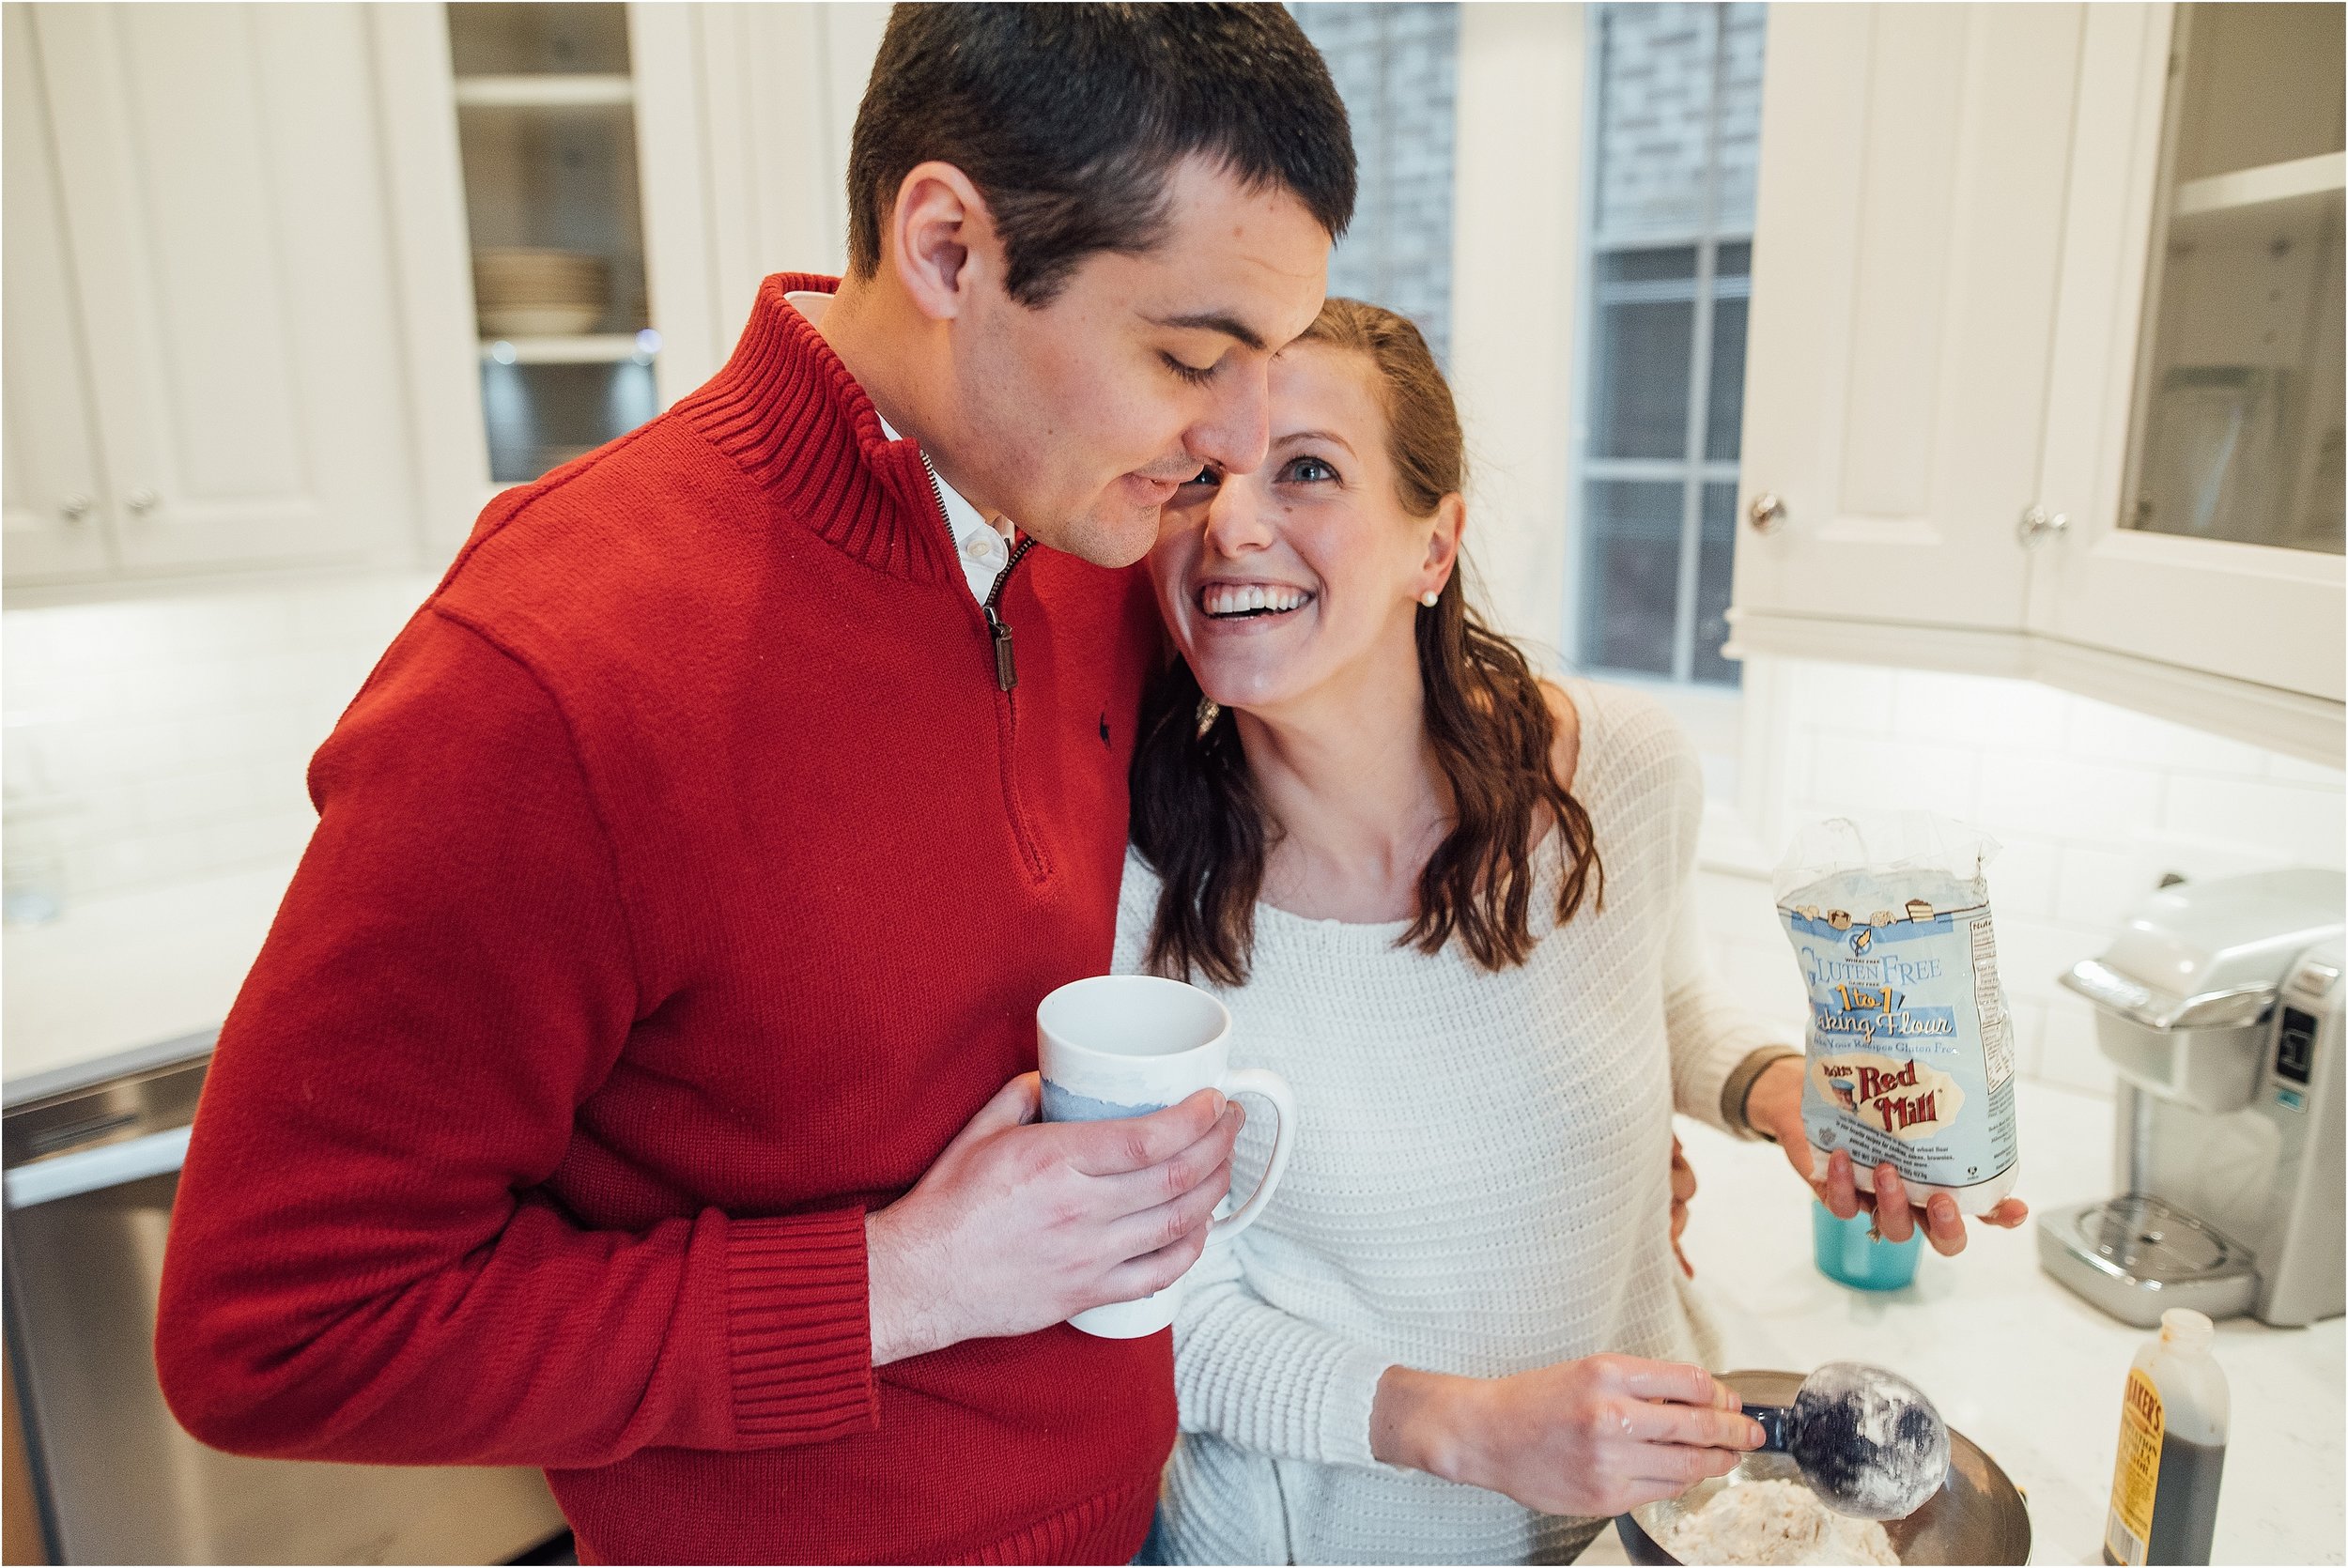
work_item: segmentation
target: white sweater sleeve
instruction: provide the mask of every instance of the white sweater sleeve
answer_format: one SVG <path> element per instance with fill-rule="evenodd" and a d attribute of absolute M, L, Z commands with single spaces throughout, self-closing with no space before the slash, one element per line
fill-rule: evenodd
<path fill-rule="evenodd" d="M 1700 878 L 1698 850 L 1704 814 L 1702 767 L 1683 731 L 1670 727 L 1669 793 L 1675 829 L 1678 887 L 1662 969 L 1666 1038 L 1672 1068 L 1675 1109 L 1716 1128 L 1745 1135 L 1728 1121 L 1722 1103 L 1723 1087 L 1739 1064 L 1756 1051 L 1800 1044 L 1736 1002 L 1713 980 L 1706 956 L 1706 940 L 1699 916 Z"/>
<path fill-rule="evenodd" d="M 1722 1130 L 1740 1131 L 1729 1124 L 1722 1101 L 1724 1085 L 1738 1065 L 1756 1050 L 1797 1045 L 1783 1030 L 1763 1022 L 1726 994 L 1712 978 L 1704 956 L 1704 941 L 1696 915 L 1694 878 L 1691 877 L 1681 892 L 1664 970 L 1665 1029 L 1672 1068 L 1676 1110 Z"/>
<path fill-rule="evenodd" d="M 1242 1237 L 1212 1244 L 1187 1279 L 1175 1327 L 1176 1381 L 1182 1428 L 1214 1435 L 1234 1445 L 1276 1457 L 1327 1464 L 1383 1468 L 1371 1454 L 1370 1417 L 1380 1379 L 1392 1361 L 1336 1333 L 1265 1303 L 1245 1282 Z"/>

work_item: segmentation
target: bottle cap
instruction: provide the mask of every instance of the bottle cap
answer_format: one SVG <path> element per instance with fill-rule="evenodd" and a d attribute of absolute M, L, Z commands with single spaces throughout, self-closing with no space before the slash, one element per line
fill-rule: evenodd
<path fill-rule="evenodd" d="M 2215 1330 L 2211 1319 L 2200 1312 L 2183 1308 L 2172 1308 L 2164 1312 L 2161 1318 L 2161 1340 L 2184 1349 L 2194 1350 L 2206 1348 L 2214 1338 Z"/>

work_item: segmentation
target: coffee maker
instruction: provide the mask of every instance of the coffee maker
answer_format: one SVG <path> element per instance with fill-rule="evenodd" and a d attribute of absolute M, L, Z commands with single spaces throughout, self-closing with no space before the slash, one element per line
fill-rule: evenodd
<path fill-rule="evenodd" d="M 2107 953 L 2076 965 L 2061 982 L 2094 1004 L 2098 1046 L 2120 1074 L 2114 1176 L 2119 1196 L 2042 1215 L 2038 1229 L 2041 1266 L 2085 1299 L 2129 1324 L 2155 1327 L 2164 1309 L 2187 1306 L 2216 1319 L 2248 1313 L 2274 1326 L 2300 1326 L 2344 1311 L 2343 1184 L 2342 935 L 2348 880 L 2337 871 L 2291 870 L 2170 884 L 2142 899 Z"/>

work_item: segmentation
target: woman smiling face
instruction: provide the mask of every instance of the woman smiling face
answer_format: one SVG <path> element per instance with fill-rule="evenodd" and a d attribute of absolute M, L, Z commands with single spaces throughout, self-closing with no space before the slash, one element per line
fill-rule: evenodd
<path fill-rule="evenodd" d="M 1282 351 L 1270 370 L 1271 446 L 1264 463 L 1245 475 L 1200 474 L 1164 507 L 1151 567 L 1164 618 L 1205 695 L 1226 707 L 1262 713 L 1287 708 L 1333 683 L 1380 670 L 1416 677 L 1413 626 L 1421 594 L 1441 590 L 1454 563 L 1462 515 L 1460 498 L 1447 496 L 1430 517 L 1411 518 L 1399 499 L 1375 365 L 1360 353 L 1306 339 Z"/>

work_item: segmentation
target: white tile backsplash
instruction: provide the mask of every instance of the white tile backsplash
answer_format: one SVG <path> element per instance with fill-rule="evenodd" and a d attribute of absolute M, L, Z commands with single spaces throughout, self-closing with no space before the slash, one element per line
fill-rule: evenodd
<path fill-rule="evenodd" d="M 1850 800 L 1898 798 L 1910 803 L 1913 808 L 1968 819 L 1975 809 L 1980 758 L 1973 749 L 1926 741 L 1841 736 L 1820 736 L 1813 753 L 1808 779 L 1797 801 L 1831 811 Z"/>
<path fill-rule="evenodd" d="M 2109 849 L 2081 842 L 2069 846 L 2061 853 L 2059 887 L 2049 915 L 2071 925 L 2093 927 L 2103 923 L 2111 910 L 2122 908 L 2159 879 L 2159 872 L 2148 876 L 2140 853 Z M 2001 855 L 1996 869 L 2000 880 L 1999 908 L 2012 907 L 2005 897 L 2007 859 Z"/>
<path fill-rule="evenodd" d="M 2025 917 L 2059 916 L 2062 882 L 2069 863 L 2069 853 L 2060 840 L 2017 834 L 1999 834 L 2001 849 L 1996 862 L 1999 910 Z"/>
<path fill-rule="evenodd" d="M 0 709 L 5 709 L 6 853 L 12 884 L 29 871 L 60 884 L 66 901 L 285 859 L 299 852 L 316 821 L 305 788 L 307 763 L 393 637 L 435 584 L 433 575 L 404 573 L 184 597 L 9 610 L 0 617 Z"/>
<path fill-rule="evenodd" d="M 1921 741 L 2045 751 L 2062 751 L 2068 702 L 2062 692 L 2031 684 L 1927 671 L 1904 671 L 1896 674 L 1892 732 L 1904 741 Z"/>
<path fill-rule="evenodd" d="M 1976 812 L 1985 824 L 2065 839 L 2122 843 L 2155 827 L 2159 822 L 2165 777 L 2159 770 L 2141 764 L 2078 761 L 2062 755 L 1985 746 L 1982 751 L 1982 783 Z"/>
<path fill-rule="evenodd" d="M 1774 820 L 1753 824 L 1773 850 L 1801 822 L 1850 810 L 1938 809 L 1977 822 L 2004 845 L 1989 874 L 2003 979 L 2010 995 L 2022 1071 L 2047 1082 L 2109 1095 L 2113 1079 L 2093 1043 L 2093 1015 L 2054 976 L 2105 946 L 2133 903 L 2168 871 L 2197 879 L 2292 865 L 2348 865 L 2342 773 L 2030 682 L 1793 661 L 1770 661 L 1763 680 L 1748 666 L 1748 699 L 1772 708 L 1753 717 L 1776 742 L 1763 776 L 1742 781 L 1750 800 L 1786 802 Z M 1726 855 L 1700 880 L 1704 932 L 1722 980 L 1759 1012 L 1799 1026 L 1801 996 L 1764 880 L 1732 869 Z"/>
<path fill-rule="evenodd" d="M 2340 865 L 2343 848 L 2343 826 L 2339 792 L 2276 780 L 2260 781 L 2180 775 L 2170 781 L 2168 802 L 2161 820 L 2164 830 L 2182 833 L 2204 833 L 2212 822 L 2226 822 L 2242 844 L 2282 859 Z"/>
<path fill-rule="evenodd" d="M 2103 702 L 2071 702 L 2067 751 L 2082 759 L 2208 775 L 2248 777 L 2264 776 L 2271 763 L 2287 760 L 2238 741 L 2190 729 Z"/>
<path fill-rule="evenodd" d="M 1891 735 L 1896 709 L 1898 671 L 1877 668 L 1805 666 L 1805 669 L 1833 669 L 1831 679 L 1795 679 L 1782 687 L 1791 722 L 1810 732 Z"/>

